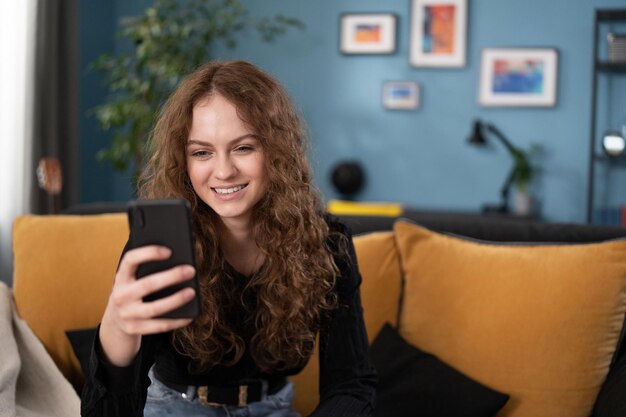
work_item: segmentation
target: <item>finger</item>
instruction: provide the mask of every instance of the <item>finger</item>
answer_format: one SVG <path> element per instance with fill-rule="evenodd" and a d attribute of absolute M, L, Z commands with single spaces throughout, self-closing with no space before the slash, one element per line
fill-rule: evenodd
<path fill-rule="evenodd" d="M 136 271 L 140 264 L 152 261 L 168 259 L 171 255 L 171 250 L 167 247 L 155 245 L 150 245 L 130 250 L 123 255 L 116 277 L 122 282 L 130 282 L 136 280 Z"/>
<path fill-rule="evenodd" d="M 138 280 L 129 285 L 128 290 L 133 292 L 137 298 L 142 298 L 155 292 L 171 286 L 177 284 L 187 281 L 195 276 L 195 269 L 190 265 L 180 265 L 170 269 L 149 275 Z"/>
<path fill-rule="evenodd" d="M 126 330 L 129 334 L 144 335 L 169 332 L 170 331 L 187 326 L 194 320 L 192 319 L 152 319 L 150 320 L 140 320 L 128 324 Z"/>
<path fill-rule="evenodd" d="M 149 319 L 153 319 L 184 305 L 194 298 L 195 292 L 193 288 L 184 288 L 169 296 L 152 301 L 132 305 L 124 314 L 125 318 L 130 319 L 137 319 L 142 320 Z"/>
<path fill-rule="evenodd" d="M 134 280 L 124 285 L 120 285 L 121 281 L 116 284 L 111 295 L 111 300 L 116 307 L 120 310 L 125 310 L 128 306 L 132 306 L 136 304 L 141 304 L 144 297 L 155 292 L 179 283 L 185 282 L 192 278 L 195 273 L 195 269 L 189 265 L 180 265 L 170 269 L 146 276 L 138 280 Z M 124 316 L 132 318 L 131 314 Z"/>

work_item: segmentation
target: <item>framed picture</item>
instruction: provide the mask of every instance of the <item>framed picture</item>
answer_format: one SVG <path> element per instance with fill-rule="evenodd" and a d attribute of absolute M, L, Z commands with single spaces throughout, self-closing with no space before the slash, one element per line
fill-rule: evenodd
<path fill-rule="evenodd" d="M 542 106 L 549 107 L 556 105 L 558 53 L 555 48 L 517 48 L 505 49 L 487 48 L 482 51 L 479 87 L 479 104 L 486 106 Z"/>
<path fill-rule="evenodd" d="M 397 19 L 396 15 L 389 13 L 369 13 L 365 14 L 342 14 L 340 17 L 340 51 L 345 54 L 390 54 L 395 52 L 396 48 L 396 25 Z"/>
<path fill-rule="evenodd" d="M 411 15 L 410 44 L 409 58 L 410 64 L 416 67 L 464 67 L 466 62 L 467 12 L 467 0 L 412 0 Z"/>
<path fill-rule="evenodd" d="M 388 81 L 383 84 L 382 99 L 384 107 L 388 109 L 392 109 L 413 110 L 419 108 L 419 86 L 417 82 L 409 81 Z"/>

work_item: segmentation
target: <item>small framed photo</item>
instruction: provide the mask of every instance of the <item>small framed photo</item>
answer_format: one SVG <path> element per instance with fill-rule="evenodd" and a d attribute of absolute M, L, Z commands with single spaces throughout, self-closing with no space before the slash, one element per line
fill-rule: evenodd
<path fill-rule="evenodd" d="M 364 14 L 342 14 L 340 17 L 340 51 L 344 54 L 390 54 L 395 52 L 396 48 L 396 33 L 397 19 L 396 15 L 389 13 L 368 13 Z"/>
<path fill-rule="evenodd" d="M 529 106 L 550 107 L 556 105 L 558 57 L 558 51 L 553 48 L 509 48 L 505 49 L 487 48 L 482 51 L 478 102 L 484 106 L 508 106 L 525 107 Z"/>
<path fill-rule="evenodd" d="M 411 81 L 388 81 L 383 84 L 382 99 L 384 107 L 388 109 L 414 110 L 419 107 L 419 86 L 417 82 Z"/>
<path fill-rule="evenodd" d="M 419 67 L 465 67 L 466 59 L 467 29 L 467 0 L 412 0 L 411 7 L 411 16 L 409 61 L 412 66 Z"/>

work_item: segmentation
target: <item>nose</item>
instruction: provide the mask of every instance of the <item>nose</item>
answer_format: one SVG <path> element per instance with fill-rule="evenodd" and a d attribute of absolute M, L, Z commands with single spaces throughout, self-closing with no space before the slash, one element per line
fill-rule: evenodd
<path fill-rule="evenodd" d="M 217 179 L 224 180 L 228 179 L 236 175 L 237 169 L 235 165 L 233 160 L 231 159 L 229 155 L 220 155 L 217 159 L 215 169 L 215 175 Z"/>

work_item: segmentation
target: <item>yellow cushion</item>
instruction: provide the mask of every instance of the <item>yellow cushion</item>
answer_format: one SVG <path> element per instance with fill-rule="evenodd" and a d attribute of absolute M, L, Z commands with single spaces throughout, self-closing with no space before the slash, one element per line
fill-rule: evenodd
<path fill-rule="evenodd" d="M 125 213 L 108 215 L 76 216 L 25 216 L 17 218 L 14 223 L 13 234 L 14 268 L 13 291 L 18 312 L 42 342 L 63 374 L 76 386 L 82 382 L 80 367 L 64 332 L 69 330 L 96 326 L 100 321 L 110 292 L 120 255 L 128 236 L 128 227 Z"/>
<path fill-rule="evenodd" d="M 512 396 L 498 416 L 517 417 L 589 416 L 596 397 L 605 378 L 619 337 L 626 309 L 626 240 L 595 244 L 524 246 L 494 244 L 465 240 L 436 233 L 406 222 L 399 222 L 394 226 L 405 282 L 399 332 L 411 343 L 435 355 L 462 372 L 480 382 Z"/>
<path fill-rule="evenodd" d="M 365 322 L 369 340 L 371 343 L 386 322 L 397 325 L 402 283 L 402 275 L 399 255 L 393 233 L 389 232 L 376 232 L 358 236 L 353 238 L 360 272 L 362 277 L 361 294 Z"/>
<path fill-rule="evenodd" d="M 386 322 L 397 324 L 398 311 L 401 289 L 401 274 L 399 257 L 392 232 L 377 232 L 358 236 L 353 239 L 359 265 L 359 269 L 362 276 L 361 295 L 367 332 L 370 343 Z M 313 411 L 319 400 L 319 365 L 317 348 L 315 353 L 303 371 L 292 378 L 296 386 L 296 396 L 295 405 L 297 410 L 303 415 L 308 415 Z"/>

